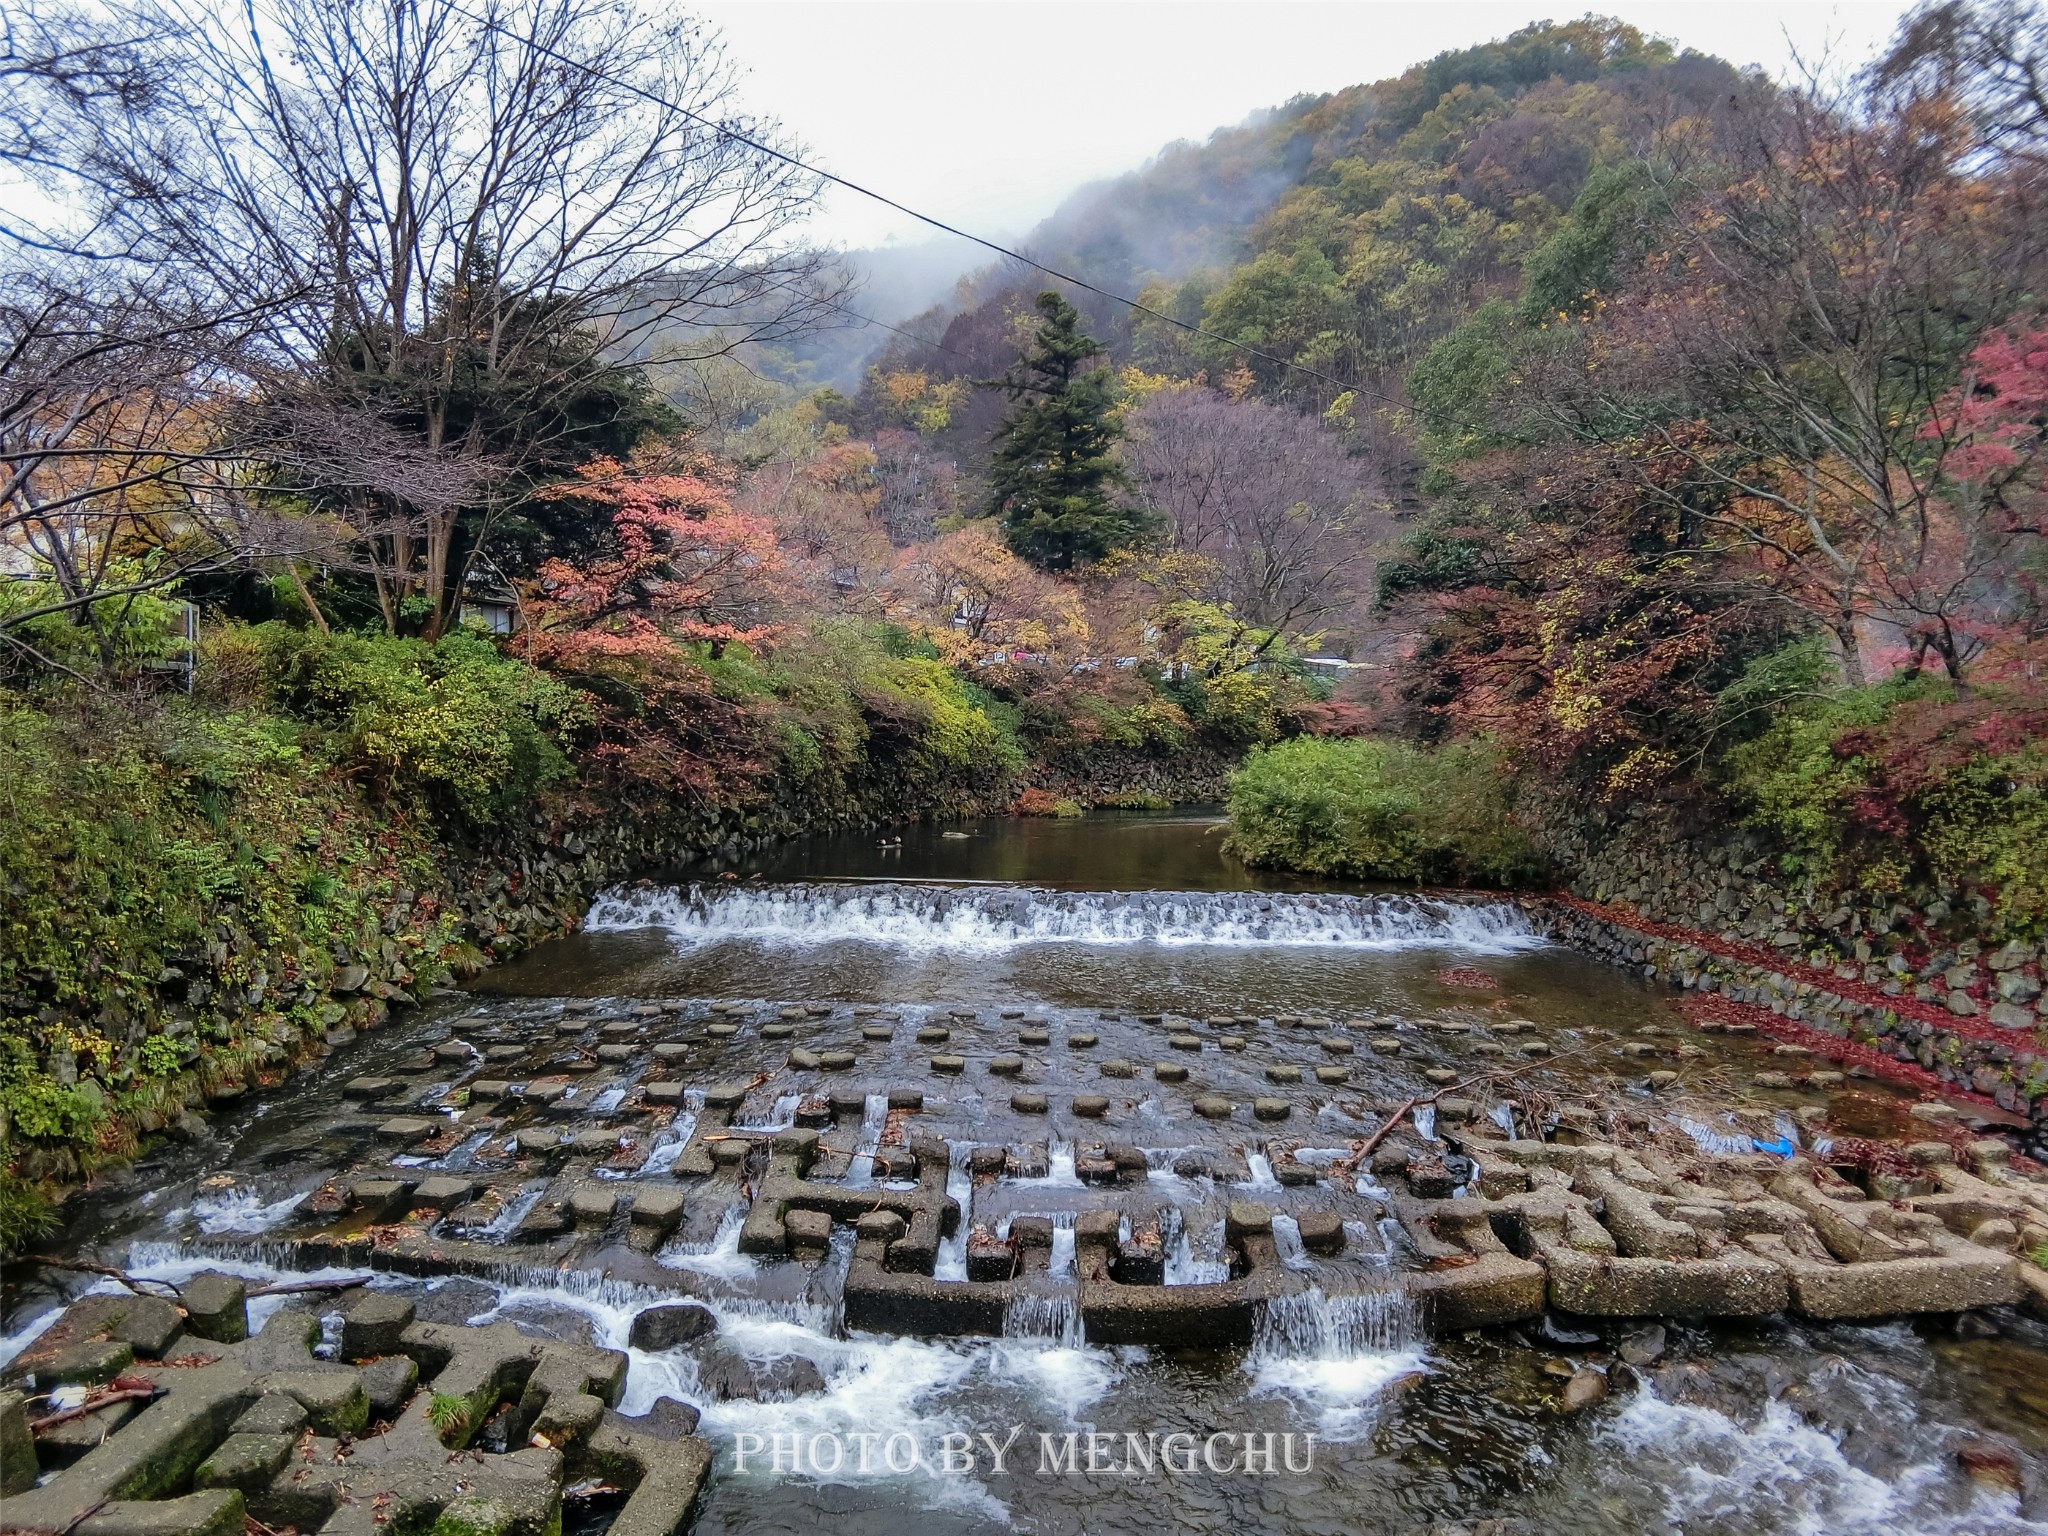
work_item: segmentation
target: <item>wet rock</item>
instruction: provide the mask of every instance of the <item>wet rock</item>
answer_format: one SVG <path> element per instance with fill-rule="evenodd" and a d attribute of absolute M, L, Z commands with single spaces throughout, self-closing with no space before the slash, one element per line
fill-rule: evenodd
<path fill-rule="evenodd" d="M 1094 1032 L 1069 1032 L 1067 1039 L 1068 1048 L 1074 1050 L 1082 1050 L 1091 1049 L 1098 1044 L 1098 1037 Z"/>
<path fill-rule="evenodd" d="M 1546 1312 L 1537 1323 L 1536 1335 L 1545 1344 L 1565 1348 L 1581 1348 L 1598 1344 L 1602 1341 L 1599 1333 L 1581 1326 L 1575 1326 L 1552 1312 Z"/>
<path fill-rule="evenodd" d="M 1349 1072 L 1347 1068 L 1335 1065 L 1323 1065 L 1315 1068 L 1315 1077 L 1318 1083 L 1327 1086 L 1341 1085 L 1349 1081 Z"/>
<path fill-rule="evenodd" d="M 2014 1494 L 2022 1492 L 2022 1469 L 2019 1455 L 2014 1445 L 1998 1440 L 1981 1438 L 1968 1441 L 1958 1448 L 1957 1459 L 1966 1474 L 1979 1485 Z"/>
<path fill-rule="evenodd" d="M 1099 1069 L 1101 1075 L 1106 1078 L 1127 1079 L 1136 1077 L 1136 1066 L 1127 1059 L 1116 1058 L 1103 1061 Z"/>
<path fill-rule="evenodd" d="M 823 1063 L 820 1054 L 799 1046 L 788 1053 L 787 1064 L 791 1071 L 818 1071 Z"/>
<path fill-rule="evenodd" d="M 1287 1100 L 1276 1097 L 1261 1097 L 1253 1099 L 1253 1114 L 1258 1121 L 1274 1122 L 1286 1119 L 1292 1110 Z"/>
<path fill-rule="evenodd" d="M 1299 1066 L 1292 1064 L 1276 1064 L 1268 1064 L 1265 1070 L 1265 1075 L 1269 1081 L 1277 1085 L 1288 1085 L 1297 1084 L 1302 1081 L 1302 1072 Z"/>
<path fill-rule="evenodd" d="M 1342 1253 L 1347 1240 L 1341 1215 L 1333 1211 L 1302 1212 L 1296 1219 L 1303 1248 L 1310 1253 L 1325 1256 L 1334 1256 Z"/>
<path fill-rule="evenodd" d="M 1022 1114 L 1040 1115 L 1048 1112 L 1048 1098 L 1042 1093 L 1027 1092 L 1014 1094 L 1010 1102 L 1013 1111 Z"/>
<path fill-rule="evenodd" d="M 932 1072 L 944 1075 L 957 1075 L 963 1072 L 966 1064 L 963 1056 L 946 1054 L 933 1056 L 929 1061 Z"/>
<path fill-rule="evenodd" d="M 1078 1117 L 1096 1119 L 1101 1118 L 1107 1114 L 1109 1107 L 1109 1098 L 1099 1095 L 1077 1095 L 1071 1102 L 1071 1112 Z"/>
<path fill-rule="evenodd" d="M 618 1422 L 633 1431 L 666 1442 L 680 1441 L 694 1435 L 699 1423 L 699 1411 L 689 1404 L 665 1396 L 656 1399 L 645 1415 L 635 1416 L 616 1415 Z"/>
<path fill-rule="evenodd" d="M 1605 1374 L 1591 1369 L 1582 1369 L 1575 1372 L 1566 1383 L 1562 1403 L 1565 1412 L 1577 1412 L 1604 1401 L 1608 1394 L 1608 1383 Z"/>
<path fill-rule="evenodd" d="M 1153 1068 L 1155 1079 L 1161 1082 L 1187 1082 L 1189 1075 L 1188 1068 L 1183 1064 L 1172 1062 L 1157 1062 Z"/>
<path fill-rule="evenodd" d="M 1193 1107 L 1196 1114 L 1206 1119 L 1221 1120 L 1230 1118 L 1233 1112 L 1233 1105 L 1228 1099 L 1214 1095 L 1204 1095 L 1195 1099 Z"/>
<path fill-rule="evenodd" d="M 1644 1367 L 1655 1363 L 1663 1357 L 1667 1347 L 1667 1331 L 1662 1325 L 1652 1325 L 1627 1334 L 1622 1340 L 1618 1351 L 1623 1361 L 1634 1367 Z"/>
<path fill-rule="evenodd" d="M 631 1328 L 630 1341 L 634 1348 L 650 1351 L 662 1351 L 715 1333 L 717 1326 L 715 1315 L 703 1306 L 692 1303 L 648 1307 L 637 1315 Z"/>
<path fill-rule="evenodd" d="M 785 1215 L 784 1224 L 791 1253 L 800 1259 L 822 1257 L 829 1249 L 833 1218 L 825 1212 L 805 1210 L 790 1210 Z"/>
<path fill-rule="evenodd" d="M 1653 1091 L 1663 1091 L 1674 1087 L 1679 1081 L 1679 1073 L 1668 1070 L 1661 1070 L 1648 1074 L 1647 1085 Z"/>
<path fill-rule="evenodd" d="M 733 1356 L 722 1356 L 699 1371 L 700 1388 L 715 1401 L 749 1400 L 766 1402 L 790 1399 L 824 1391 L 826 1384 L 816 1365 L 804 1357 L 788 1355 L 757 1363 Z"/>

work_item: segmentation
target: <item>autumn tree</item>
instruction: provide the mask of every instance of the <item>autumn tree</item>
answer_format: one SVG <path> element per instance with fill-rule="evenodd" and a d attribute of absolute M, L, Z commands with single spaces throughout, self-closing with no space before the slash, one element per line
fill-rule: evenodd
<path fill-rule="evenodd" d="M 90 153 L 111 239 L 145 248 L 194 289 L 277 306 L 263 334 L 264 394 L 289 434 L 293 411 L 353 413 L 397 426 L 467 478 L 460 495 L 422 504 L 364 480 L 331 501 L 352 528 L 387 622 L 437 634 L 455 612 L 470 568 L 534 483 L 583 455 L 628 449 L 633 432 L 605 432 L 641 407 L 634 353 L 657 330 L 686 355 L 707 356 L 802 329 L 829 298 L 825 262 L 791 244 L 790 229 L 814 195 L 815 179 L 775 154 L 776 126 L 735 115 L 733 73 L 712 33 L 621 0 L 286 0 L 248 15 L 172 0 L 151 58 L 181 88 L 154 117 L 98 116 Z"/>
<path fill-rule="evenodd" d="M 904 616 L 916 619 L 946 649 L 954 635 L 969 643 L 959 652 L 962 660 L 990 650 L 1022 650 L 1075 659 L 1086 652 L 1090 631 L 1081 595 L 1072 585 L 1040 571 L 1011 551 L 986 520 L 976 520 L 935 540 L 903 551 L 891 573 L 890 588 Z"/>
<path fill-rule="evenodd" d="M 1125 495 L 1130 480 L 1115 452 L 1123 431 L 1114 414 L 1114 385 L 1110 369 L 1099 361 L 1103 345 L 1083 330 L 1078 311 L 1055 291 L 1040 293 L 1034 305 L 1042 318 L 1027 352 L 1008 375 L 992 384 L 1012 402 L 998 435 L 988 477 L 987 512 L 1000 521 L 1011 550 L 1045 570 L 1068 571 L 1147 537 L 1153 521 Z"/>
<path fill-rule="evenodd" d="M 628 464 L 602 458 L 539 494 L 548 499 L 578 502 L 607 516 L 612 535 L 607 552 L 584 563 L 550 560 L 540 570 L 540 629 L 556 638 L 555 653 L 573 661 L 573 652 L 618 655 L 666 651 L 681 642 L 704 642 L 715 659 L 733 642 L 756 642 L 770 634 L 788 595 L 786 560 L 766 519 L 733 508 L 731 469 L 697 454 L 645 455 Z"/>
<path fill-rule="evenodd" d="M 1162 517 L 1170 544 L 1208 562 L 1215 573 L 1210 595 L 1261 629 L 1297 635 L 1343 615 L 1372 590 L 1372 543 L 1393 529 L 1374 463 L 1348 454 L 1341 440 L 1311 417 L 1255 400 L 1234 401 L 1205 387 L 1156 391 L 1128 413 L 1128 458 L 1138 495 Z"/>

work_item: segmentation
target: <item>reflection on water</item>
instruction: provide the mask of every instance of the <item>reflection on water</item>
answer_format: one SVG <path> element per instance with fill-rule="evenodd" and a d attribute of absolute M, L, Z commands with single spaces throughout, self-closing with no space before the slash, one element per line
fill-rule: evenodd
<path fill-rule="evenodd" d="M 1513 1516 L 1573 1536 L 1927 1533 L 1954 1536 L 2041 1530 L 2042 1509 L 1962 1474 L 1957 1451 L 1974 1440 L 2011 1446 L 2030 1490 L 2048 1453 L 2048 1332 L 2018 1316 L 1857 1328 L 1789 1322 L 1671 1325 L 1663 1353 L 1633 1368 L 1606 1342 L 1559 1347 L 1522 1328 L 1425 1339 L 1396 1297 L 1308 1293 L 1265 1318 L 1249 1351 L 1102 1349 L 1056 1307 L 1019 1313 L 1002 1340 L 929 1341 L 846 1334 L 824 1286 L 770 1291 L 762 1262 L 737 1251 L 743 1205 L 710 1211 L 657 1257 L 718 1315 L 717 1346 L 755 1362 L 807 1360 L 821 1388 L 779 1401 L 718 1400 L 704 1390 L 695 1353 L 633 1351 L 623 1408 L 638 1412 L 665 1393 L 698 1402 L 721 1462 L 694 1529 L 709 1536 L 831 1529 L 846 1536 L 939 1532 L 1304 1532 L 1398 1536 L 1442 1522 Z M 1325 1105 L 1298 1160 L 1325 1167 L 1371 1120 L 1370 1102 L 1405 1099 L 1445 1040 L 1424 1023 L 1473 1018 L 1540 1032 L 1560 1053 L 1555 1078 L 1621 1086 L 1645 1070 L 1618 1050 L 1623 1038 L 1696 1051 L 1685 1070 L 1702 1083 L 1747 1084 L 1762 1046 L 1686 1032 L 1663 994 L 1620 972 L 1536 942 L 1515 910 L 1249 879 L 1221 858 L 1213 819 L 1118 817 L 905 829 L 900 852 L 854 836 L 795 845 L 695 891 L 656 883 L 621 892 L 579 933 L 495 971 L 461 1011 L 517 1029 L 553 995 L 827 1000 L 902 1005 L 973 1003 L 1055 1012 L 1063 1034 L 1105 1009 L 1130 1014 L 1375 1016 L 1399 1023 L 1402 1055 L 1355 1058 L 1350 1099 Z M 308 1181 L 307 1105 L 350 1076 L 391 1068 L 448 1014 L 430 1012 L 350 1048 L 84 1205 L 67 1241 L 128 1255 L 132 1270 L 171 1272 L 170 1237 L 269 1222 Z M 781 1476 L 733 1464 L 741 1434 L 855 1435 L 887 1425 L 933 1445 L 950 1432 L 1021 1433 L 1004 1473 Z M 1038 1436 L 1314 1432 L 1313 1470 L 1265 1477 L 1043 1472 Z M 570 1274 L 509 1289 L 464 1280 L 435 1286 L 430 1302 L 449 1318 L 503 1316 L 534 1330 L 624 1348 L 642 1296 L 601 1277 Z M 1220 1278 L 1220 1202 L 1277 1187 L 1270 1160 L 1254 1145 L 1229 1180 L 1154 1168 L 1169 1283 Z M 1074 1149 L 1054 1138 L 1042 1178 L 1012 1184 L 1019 1206 L 1055 1216 L 1055 1268 L 1073 1263 Z M 1607 1372 L 1609 1400 L 1577 1415 L 1561 1410 L 1559 1361 Z M 5 1345 L 25 1342 L 50 1308 L 46 1277 L 9 1296 Z M 734 1076 L 773 1065 L 749 1036 L 706 1048 Z M 1450 987 L 1439 972 L 1478 963 L 1500 981 L 1491 993 Z M 870 1099 L 858 1151 L 871 1157 L 887 1102 Z M 771 1085 L 761 1123 L 788 1124 L 797 1104 Z M 199 1180 L 226 1167 L 248 1176 L 229 1195 L 199 1191 Z M 965 1274 L 964 1233 L 941 1251 L 941 1274 Z M 967 1193 L 966 1141 L 956 1141 L 948 1189 Z M 1885 1119 L 1881 1090 L 1836 1105 Z M 1701 1119 L 1685 1129 L 1704 1144 L 1733 1133 Z M 654 1154 L 674 1160 L 688 1125 L 680 1120 Z M 1102 892 L 1194 892 L 1151 900 Z"/>

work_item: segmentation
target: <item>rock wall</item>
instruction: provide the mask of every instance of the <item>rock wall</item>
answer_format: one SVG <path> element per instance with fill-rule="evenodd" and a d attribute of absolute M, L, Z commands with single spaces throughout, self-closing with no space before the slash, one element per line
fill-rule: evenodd
<path fill-rule="evenodd" d="M 1879 893 L 1833 890 L 1812 878 L 1785 873 L 1762 840 L 1744 829 L 1687 825 L 1656 808 L 1640 807 L 1611 818 L 1547 816 L 1543 836 L 1557 867 L 1568 875 L 1567 898 L 1549 908 L 1559 938 L 1671 983 L 1762 1006 L 1816 1031 L 1927 1071 L 1956 1091 L 1976 1094 L 2033 1121 L 2037 1145 L 2048 1141 L 2048 1005 L 2039 939 L 1987 942 L 1994 914 L 1981 898 L 1966 902 L 1953 891 L 1933 891 L 1917 902 Z"/>

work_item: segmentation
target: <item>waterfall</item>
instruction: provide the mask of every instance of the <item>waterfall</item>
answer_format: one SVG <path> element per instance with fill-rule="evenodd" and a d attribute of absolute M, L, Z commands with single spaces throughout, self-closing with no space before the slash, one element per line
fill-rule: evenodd
<path fill-rule="evenodd" d="M 966 1281 L 966 1247 L 972 1221 L 972 1177 L 969 1159 L 974 1145 L 969 1141 L 948 1141 L 949 1160 L 946 1193 L 958 1203 L 959 1219 L 954 1234 L 942 1240 L 934 1272 L 934 1279 Z"/>
<path fill-rule="evenodd" d="M 1399 1351 L 1413 1344 L 1419 1333 L 1415 1307 L 1405 1290 L 1396 1288 L 1333 1296 L 1315 1286 L 1295 1294 L 1271 1299 L 1262 1306 L 1255 1327 L 1252 1355 L 1258 1360 L 1344 1360 L 1363 1355 Z"/>
<path fill-rule="evenodd" d="M 1039 1339 L 1051 1341 L 1064 1348 L 1082 1348 L 1086 1342 L 1078 1303 L 1071 1293 L 1047 1295 L 1029 1293 L 1015 1296 L 1006 1307 L 1003 1323 L 1004 1338 Z"/>
<path fill-rule="evenodd" d="M 883 884 L 850 885 L 801 883 L 749 888 L 689 886 L 614 888 L 598 896 L 585 925 L 588 932 L 663 929 L 682 947 L 739 939 L 795 947 L 851 940 L 914 950 L 997 951 L 1029 944 L 1289 945 L 1388 951 L 1425 947 L 1504 953 L 1544 944 L 1519 907 L 1505 902 L 1389 894 L 1210 892 L 1064 892 L 1026 887 L 949 887 Z"/>

